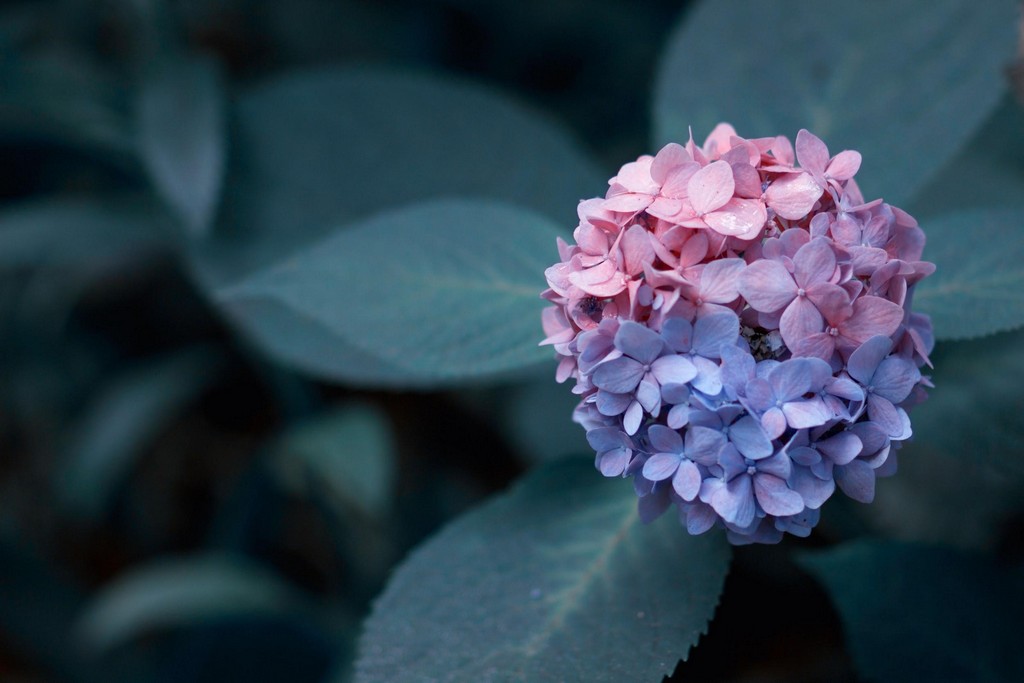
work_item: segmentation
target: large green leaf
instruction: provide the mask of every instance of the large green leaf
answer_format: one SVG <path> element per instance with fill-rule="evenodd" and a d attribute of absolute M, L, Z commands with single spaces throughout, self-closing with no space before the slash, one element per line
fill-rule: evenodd
<path fill-rule="evenodd" d="M 728 566 L 729 548 L 722 534 L 691 538 L 671 514 L 647 527 L 638 520 L 635 494 L 627 481 L 602 479 L 587 461 L 571 460 L 546 465 L 532 473 L 508 493 L 457 520 L 417 550 L 397 570 L 366 624 L 355 671 L 360 683 L 412 681 L 598 681 L 653 680 L 670 673 L 704 632 L 718 600 Z"/>
<path fill-rule="evenodd" d="M 379 69 L 349 68 L 289 74 L 247 92 L 237 104 L 232 149 L 233 166 L 225 192 L 225 227 L 195 253 L 201 280 L 216 288 L 273 263 L 341 225 L 410 203 L 441 196 L 480 196 L 516 203 L 542 212 L 569 228 L 575 224 L 578 199 L 600 193 L 605 182 L 570 136 L 546 117 L 490 89 L 454 79 Z"/>
<path fill-rule="evenodd" d="M 959 0 L 917 0 L 887 3 L 822 0 L 811 5 L 793 0 L 766 2 L 754 0 L 706 0 L 685 18 L 670 40 L 660 68 L 654 97 L 654 142 L 685 141 L 690 124 L 698 138 L 707 134 L 718 120 L 730 121 L 744 137 L 794 135 L 803 127 L 823 138 L 834 152 L 849 147 L 863 152 L 864 164 L 858 180 L 869 198 L 881 195 L 896 204 L 905 204 L 960 147 L 995 107 L 1005 90 L 1004 65 L 1014 52 L 1017 6 L 1010 0 L 986 2 L 984 8 Z"/>
<path fill-rule="evenodd" d="M 1024 658 L 1020 654 L 1019 637 L 1024 627 L 1024 572 L 1001 567 L 985 557 L 940 548 L 879 541 L 860 541 L 820 553 L 805 555 L 800 562 L 827 588 L 842 617 L 849 647 L 860 672 L 871 681 L 902 683 L 906 681 L 976 681 L 1013 683 L 1024 679 Z"/>
<path fill-rule="evenodd" d="M 220 73 L 217 63 L 207 59 L 193 58 L 171 61 L 156 67 L 142 85 L 137 102 L 138 143 L 145 168 L 161 197 L 176 211 L 193 235 L 201 236 L 205 234 L 212 220 L 219 198 L 224 170 L 226 149 L 225 106 Z"/>
<path fill-rule="evenodd" d="M 909 208 L 928 231 L 933 216 L 937 217 L 966 208 L 1020 206 L 1024 195 L 1024 108 L 1008 93 L 1000 105 L 984 125 L 955 158 L 949 161 L 936 178 L 917 195 Z"/>
<path fill-rule="evenodd" d="M 1024 324 L 1024 203 L 1019 208 L 975 209 L 937 216 L 924 225 L 928 238 L 926 257 L 937 264 L 937 271 L 917 285 L 913 302 L 915 310 L 920 310 L 931 315 L 937 339 L 965 339 L 1017 328 Z"/>
<path fill-rule="evenodd" d="M 929 457 L 938 454 L 985 464 L 1008 474 L 1024 474 L 1024 427 L 1019 418 L 1024 410 L 1024 395 L 1021 391 L 1021 379 L 1024 375 L 1024 356 L 1020 351 L 1019 334 L 1005 333 L 983 339 L 941 343 L 933 358 L 937 369 L 931 374 L 936 387 L 925 402 L 913 408 L 910 414 L 915 437 L 906 446 L 908 457 Z"/>
<path fill-rule="evenodd" d="M 326 239 L 218 292 L 217 301 L 252 331 L 257 342 L 280 359 L 322 377 L 376 385 L 429 386 L 522 368 L 548 359 L 551 352 L 538 348 L 544 269 L 552 261 L 558 228 L 539 214 L 485 201 L 443 200 L 383 213 L 359 224 L 338 231 Z"/>

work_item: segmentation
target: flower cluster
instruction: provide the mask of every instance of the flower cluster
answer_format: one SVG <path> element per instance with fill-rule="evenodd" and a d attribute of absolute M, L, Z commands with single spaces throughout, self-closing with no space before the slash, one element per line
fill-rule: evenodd
<path fill-rule="evenodd" d="M 692 535 L 723 525 L 732 543 L 777 542 L 785 532 L 804 537 L 817 522 L 822 504 L 839 488 L 856 501 L 871 502 L 876 478 L 895 472 L 897 447 L 912 434 L 906 408 L 923 399 L 930 381 L 920 373 L 934 342 L 928 317 L 910 312 L 914 284 L 935 269 L 921 258 L 926 237 L 910 215 L 879 200 L 865 202 L 853 178 L 862 162 L 859 152 L 844 151 L 832 157 L 823 141 L 801 129 L 794 147 L 786 137 L 743 139 L 727 124 L 718 125 L 702 146 L 671 144 L 620 168 L 605 197 L 581 201 L 574 245 L 559 240 L 560 261 L 546 271 L 549 288 L 541 295 L 553 304 L 542 314 L 546 340 L 559 355 L 557 380 L 575 379 L 574 392 L 582 398 L 573 418 L 585 428 L 602 475 L 632 477 L 644 520 L 653 519 L 674 505 Z"/>

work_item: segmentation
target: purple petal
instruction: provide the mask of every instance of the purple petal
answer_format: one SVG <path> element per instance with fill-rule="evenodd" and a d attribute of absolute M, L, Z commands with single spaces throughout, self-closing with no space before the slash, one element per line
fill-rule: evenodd
<path fill-rule="evenodd" d="M 592 376 L 592 381 L 594 385 L 606 391 L 619 394 L 630 394 L 636 389 L 644 375 L 645 371 L 641 363 L 628 357 L 623 356 L 614 360 L 604 363 L 596 368 Z"/>
<path fill-rule="evenodd" d="M 878 335 L 868 339 L 863 343 L 850 355 L 847 368 L 848 373 L 861 384 L 866 386 L 871 383 L 873 375 L 881 362 L 889 353 L 892 347 L 892 341 L 886 336 Z"/>
<path fill-rule="evenodd" d="M 844 431 L 817 443 L 819 450 L 830 458 L 836 465 L 845 465 L 858 456 L 863 450 L 863 443 L 853 431 Z"/>
<path fill-rule="evenodd" d="M 710 500 L 710 504 L 726 522 L 745 528 L 753 522 L 756 511 L 752 487 L 751 476 L 740 476 L 727 483 L 714 492 Z"/>
<path fill-rule="evenodd" d="M 900 403 L 908 397 L 911 391 L 920 379 L 921 375 L 919 370 L 911 360 L 897 356 L 890 356 L 881 362 L 875 372 L 871 381 L 874 393 L 887 399 L 894 404 Z"/>
<path fill-rule="evenodd" d="M 767 513 L 779 516 L 795 515 L 804 509 L 804 502 L 800 494 L 789 488 L 784 480 L 769 474 L 759 473 L 753 476 L 754 491 L 758 502 Z"/>
<path fill-rule="evenodd" d="M 738 290 L 752 308 L 761 312 L 769 313 L 783 309 L 797 296 L 797 287 L 792 276 L 781 262 L 770 260 L 759 260 L 750 264 L 740 273 Z"/>
<path fill-rule="evenodd" d="M 717 396 L 722 388 L 720 367 L 715 362 L 701 356 L 693 356 L 692 358 L 698 372 L 697 376 L 692 381 L 692 386 L 700 392 L 708 396 Z"/>
<path fill-rule="evenodd" d="M 691 424 L 685 434 L 685 452 L 690 459 L 707 466 L 717 463 L 719 453 L 726 442 L 726 438 L 721 432 L 707 427 Z"/>
<path fill-rule="evenodd" d="M 613 477 L 622 475 L 626 468 L 632 455 L 631 451 L 621 448 L 617 448 L 601 455 L 599 468 L 601 473 L 606 477 Z"/>
<path fill-rule="evenodd" d="M 644 524 L 648 524 L 654 521 L 667 511 L 671 504 L 671 499 L 668 493 L 668 489 L 664 487 L 657 489 L 648 495 L 639 498 L 638 503 L 638 514 L 641 520 Z"/>
<path fill-rule="evenodd" d="M 869 503 L 873 501 L 875 492 L 875 472 L 864 462 L 860 460 L 855 460 L 846 465 L 835 469 L 835 479 L 841 490 L 851 498 L 863 503 Z"/>
<path fill-rule="evenodd" d="M 795 467 L 789 480 L 790 487 L 801 496 L 806 507 L 816 509 L 820 507 L 833 493 L 835 489 L 835 484 L 833 478 L 821 479 L 816 476 L 806 467 Z"/>
<path fill-rule="evenodd" d="M 617 448 L 631 448 L 632 444 L 631 440 L 619 430 L 613 427 L 603 427 L 589 430 L 586 435 L 587 441 L 594 450 L 599 453 L 610 451 Z"/>
<path fill-rule="evenodd" d="M 689 421 L 689 417 L 690 407 L 685 404 L 679 404 L 671 408 L 666 419 L 668 426 L 674 429 L 679 429 L 687 425 Z"/>
<path fill-rule="evenodd" d="M 672 405 L 687 404 L 690 398 L 690 390 L 688 386 L 684 384 L 668 383 L 663 383 L 661 392 L 662 396 L 662 401 L 667 404 Z"/>
<path fill-rule="evenodd" d="M 751 459 L 756 460 L 770 456 L 774 450 L 760 423 L 749 415 L 741 418 L 731 425 L 728 430 L 729 439 L 743 455 Z"/>
<path fill-rule="evenodd" d="M 660 481 L 672 477 L 676 472 L 680 465 L 681 460 L 678 454 L 672 453 L 656 453 L 647 460 L 643 467 L 642 473 L 644 477 L 652 481 Z"/>
<path fill-rule="evenodd" d="M 821 462 L 821 455 L 816 449 L 805 446 L 798 446 L 787 451 L 790 457 L 793 462 L 803 466 L 810 466 Z"/>
<path fill-rule="evenodd" d="M 698 535 L 704 533 L 712 528 L 718 518 L 714 510 L 708 505 L 697 503 L 688 508 L 686 515 L 686 524 L 687 532 L 692 535 Z"/>
<path fill-rule="evenodd" d="M 701 474 L 696 464 L 688 460 L 683 460 L 679 465 L 677 470 L 673 478 L 673 488 L 680 497 L 687 501 L 693 501 L 696 497 L 699 491 L 702 480 Z"/>
<path fill-rule="evenodd" d="M 785 415 L 786 419 L 790 426 L 796 429 L 806 429 L 824 425 L 833 417 L 832 412 L 820 397 L 815 397 L 808 399 L 800 399 L 785 403 L 782 407 L 782 411 Z"/>
<path fill-rule="evenodd" d="M 739 320 L 735 313 L 728 311 L 722 311 L 703 316 L 696 321 L 693 328 L 692 349 L 697 353 L 707 358 L 719 358 L 721 347 L 725 345 L 734 345 L 739 334 Z"/>
<path fill-rule="evenodd" d="M 675 384 L 684 385 L 694 378 L 697 374 L 697 369 L 691 360 L 685 356 L 675 354 L 664 356 L 656 360 L 651 366 L 651 372 L 662 386 Z"/>
<path fill-rule="evenodd" d="M 771 386 L 776 399 L 785 402 L 801 397 L 811 389 L 812 382 L 817 371 L 815 362 L 823 362 L 818 359 L 794 358 L 783 362 L 776 366 L 768 373 L 767 380 Z"/>
<path fill-rule="evenodd" d="M 691 322 L 681 317 L 671 317 L 666 319 L 662 325 L 661 335 L 672 351 L 680 352 L 687 352 L 691 349 L 693 333 L 693 327 Z"/>
<path fill-rule="evenodd" d="M 784 480 L 790 477 L 792 465 L 791 460 L 786 454 L 779 452 L 769 457 L 757 462 L 756 467 L 758 472 L 772 475 Z"/>
<path fill-rule="evenodd" d="M 620 415 L 626 411 L 633 399 L 632 394 L 617 394 L 602 390 L 597 395 L 596 406 L 600 414 L 611 417 Z"/>
<path fill-rule="evenodd" d="M 683 440 L 679 433 L 675 430 L 662 425 L 652 425 L 648 431 L 648 437 L 653 448 L 660 452 L 673 453 L 681 453 L 683 449 Z"/>
<path fill-rule="evenodd" d="M 632 358 L 644 364 L 651 364 L 661 353 L 665 344 L 658 334 L 644 325 L 631 321 L 625 321 L 620 326 L 615 336 L 615 346 Z"/>
<path fill-rule="evenodd" d="M 891 437 L 896 437 L 902 434 L 904 430 L 903 421 L 897 409 L 889 400 L 874 394 L 869 394 L 867 401 L 867 410 L 870 420 L 875 423 Z"/>
<path fill-rule="evenodd" d="M 630 403 L 623 417 L 623 426 L 627 434 L 631 436 L 635 434 L 638 430 L 643 417 L 643 408 L 636 400 Z"/>
<path fill-rule="evenodd" d="M 761 418 L 761 424 L 766 434 L 769 439 L 776 439 L 782 436 L 785 431 L 787 424 L 787 420 L 782 410 L 777 407 L 771 407 Z"/>

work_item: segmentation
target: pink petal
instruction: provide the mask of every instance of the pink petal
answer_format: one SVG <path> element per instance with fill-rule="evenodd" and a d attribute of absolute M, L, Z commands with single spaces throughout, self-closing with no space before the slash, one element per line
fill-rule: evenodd
<path fill-rule="evenodd" d="M 844 181 L 853 177 L 859 169 L 863 158 L 859 152 L 852 150 L 844 150 L 835 156 L 825 169 L 826 175 L 838 181 Z"/>
<path fill-rule="evenodd" d="M 735 237 L 745 240 L 753 239 L 759 235 L 767 220 L 767 212 L 764 204 L 758 199 L 750 199 L 732 198 L 719 210 L 705 215 L 704 220 L 711 229 L 721 234 Z"/>
<path fill-rule="evenodd" d="M 822 332 L 824 325 L 824 320 L 816 307 L 805 297 L 796 297 L 786 309 L 780 321 L 780 331 L 787 346 L 792 349 L 798 341 L 815 333 Z"/>
<path fill-rule="evenodd" d="M 648 194 L 626 193 L 613 196 L 608 198 L 602 202 L 601 208 L 611 211 L 627 213 L 633 213 L 644 209 L 654 200 L 653 196 Z"/>
<path fill-rule="evenodd" d="M 664 184 L 670 171 L 684 163 L 693 161 L 691 157 L 684 147 L 676 143 L 669 143 L 658 152 L 653 161 L 650 170 L 650 175 L 655 182 L 660 185 Z"/>
<path fill-rule="evenodd" d="M 836 257 L 829 240 L 825 238 L 815 238 L 800 248 L 794 257 L 794 278 L 799 286 L 808 287 L 816 283 L 829 281 L 835 272 L 836 264 Z"/>
<path fill-rule="evenodd" d="M 902 308 L 896 304 L 879 297 L 869 296 L 862 296 L 853 302 L 853 314 L 850 318 L 839 325 L 840 332 L 846 337 L 859 343 L 863 342 L 876 335 L 890 336 L 896 331 L 903 319 L 904 312 Z"/>
<path fill-rule="evenodd" d="M 731 149 L 731 139 L 736 136 L 736 131 L 729 123 L 719 123 L 708 136 L 703 145 L 703 152 L 710 158 L 717 158 Z"/>
<path fill-rule="evenodd" d="M 612 260 L 606 260 L 593 267 L 585 270 L 570 273 L 568 278 L 571 283 L 588 294 L 601 298 L 614 296 L 624 290 L 626 286 L 626 276 L 618 271 L 617 265 Z"/>
<path fill-rule="evenodd" d="M 705 266 L 700 275 L 700 297 L 705 302 L 724 304 L 732 303 L 739 295 L 738 288 L 739 276 L 747 266 L 741 258 L 729 258 L 715 260 Z"/>
<path fill-rule="evenodd" d="M 644 155 L 635 162 L 631 162 L 622 166 L 616 176 L 608 182 L 612 186 L 619 185 L 629 192 L 648 194 L 655 194 L 658 190 L 658 185 L 651 177 L 651 168 L 654 158 L 648 155 Z"/>
<path fill-rule="evenodd" d="M 831 359 L 835 351 L 835 337 L 823 332 L 810 335 L 798 341 L 792 348 L 793 355 L 797 357 L 808 357 L 819 358 L 826 361 Z"/>
<path fill-rule="evenodd" d="M 630 275 L 635 276 L 643 272 L 644 265 L 653 261 L 654 255 L 654 249 L 650 242 L 648 231 L 639 224 L 635 224 L 628 229 L 622 237 L 620 244 L 626 273 Z"/>
<path fill-rule="evenodd" d="M 801 129 L 796 138 L 796 156 L 801 167 L 817 175 L 823 174 L 829 162 L 829 153 L 826 145 L 817 137 L 805 129 Z"/>
<path fill-rule="evenodd" d="M 691 178 L 688 184 L 688 194 L 692 205 L 697 214 L 702 216 L 725 205 L 732 196 L 735 188 L 731 166 L 725 161 L 715 161 L 695 173 Z"/>
<path fill-rule="evenodd" d="M 807 215 L 821 196 L 823 189 L 808 173 L 792 173 L 776 179 L 767 189 L 765 196 L 768 205 L 781 217 L 788 220 L 799 220 Z"/>
<path fill-rule="evenodd" d="M 731 164 L 733 173 L 735 188 L 734 193 L 739 197 L 752 199 L 761 197 L 762 191 L 760 176 L 755 168 L 747 162 Z"/>
<path fill-rule="evenodd" d="M 691 161 L 687 161 L 669 172 L 665 181 L 661 189 L 661 196 L 676 199 L 683 198 L 688 196 L 688 185 L 690 180 L 697 171 L 701 168 L 698 163 Z"/>
<path fill-rule="evenodd" d="M 780 310 L 789 304 L 797 294 L 797 287 L 791 275 L 780 262 L 771 260 L 760 260 L 748 265 L 739 276 L 739 292 L 755 310 L 767 313 Z"/>

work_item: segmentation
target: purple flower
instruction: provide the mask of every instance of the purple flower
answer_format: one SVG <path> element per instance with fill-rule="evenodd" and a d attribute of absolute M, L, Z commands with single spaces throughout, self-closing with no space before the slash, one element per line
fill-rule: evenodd
<path fill-rule="evenodd" d="M 696 462 L 688 457 L 683 439 L 676 430 L 660 425 L 652 425 L 648 432 L 648 437 L 655 452 L 643 465 L 643 476 L 652 481 L 660 481 L 672 478 L 673 489 L 684 501 L 693 501 L 699 492 L 703 475 Z M 687 430 L 687 440 L 691 441 L 692 430 Z"/>
<path fill-rule="evenodd" d="M 719 363 L 714 362 L 720 358 L 721 349 L 725 346 L 735 344 L 739 334 L 739 318 L 731 311 L 724 309 L 699 318 L 692 324 L 686 318 L 674 317 L 666 319 L 663 324 L 661 335 L 668 347 L 682 358 L 687 358 L 695 369 L 695 373 L 685 381 L 691 381 L 694 388 L 708 395 L 717 395 L 722 389 Z"/>
<path fill-rule="evenodd" d="M 892 348 L 892 341 L 886 336 L 876 336 L 869 339 L 850 355 L 848 373 L 863 386 L 866 397 L 866 408 L 869 419 L 880 427 L 892 438 L 905 438 L 904 434 L 908 421 L 898 405 L 908 398 L 913 388 L 921 379 L 920 371 L 909 359 L 900 356 L 888 355 Z"/>
<path fill-rule="evenodd" d="M 787 481 L 791 473 L 791 464 L 787 455 L 782 451 L 758 458 L 744 456 L 734 444 L 730 443 L 723 448 L 719 456 L 720 476 L 706 479 L 700 488 L 700 499 L 707 503 L 728 523 L 740 528 L 750 527 L 756 517 L 758 504 L 766 514 L 781 516 L 797 514 L 805 508 L 800 494 L 788 487 Z"/>
<path fill-rule="evenodd" d="M 588 431 L 587 436 L 588 442 L 595 451 L 596 455 L 595 465 L 604 476 L 613 477 L 622 475 L 632 459 L 634 445 L 629 436 L 617 429 L 610 427 L 603 427 Z"/>
<path fill-rule="evenodd" d="M 822 360 L 814 358 L 793 358 L 774 366 L 764 378 L 754 378 L 747 383 L 745 391 L 748 406 L 760 415 L 761 424 L 770 439 L 779 439 L 788 427 L 803 429 L 820 426 L 832 418 L 832 411 L 818 395 L 832 375 L 830 366 Z M 807 399 L 804 394 L 815 394 Z"/>

